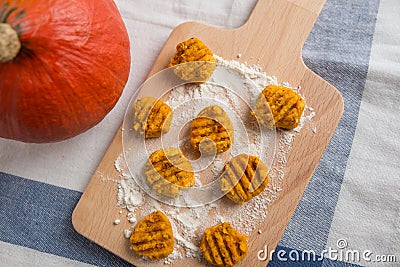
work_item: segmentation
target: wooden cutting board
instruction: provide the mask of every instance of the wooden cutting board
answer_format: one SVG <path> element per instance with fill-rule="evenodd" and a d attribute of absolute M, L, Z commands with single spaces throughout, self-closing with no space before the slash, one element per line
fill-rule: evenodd
<path fill-rule="evenodd" d="M 287 163 L 282 188 L 278 198 L 270 206 L 265 222 L 260 226 L 261 234 L 256 231 L 249 238 L 249 253 L 240 266 L 265 266 L 268 260 L 264 261 L 257 260 L 257 252 L 267 245 L 269 250 L 274 249 L 277 245 L 338 123 L 343 111 L 343 101 L 339 92 L 331 85 L 305 66 L 302 59 L 302 47 L 316 20 L 326 0 L 260 0 L 256 5 L 248 21 L 242 27 L 232 30 L 222 29 L 194 22 L 186 22 L 174 29 L 149 73 L 149 77 L 165 67 L 175 52 L 175 45 L 191 37 L 197 37 L 207 44 L 214 53 L 226 59 L 233 59 L 255 65 L 260 65 L 267 74 L 276 76 L 280 82 L 286 81 L 294 86 L 301 85 L 303 93 L 306 97 L 308 105 L 313 107 L 316 115 L 312 120 L 317 132 L 304 131 L 293 140 L 291 152 L 287 156 Z M 116 183 L 106 183 L 100 178 L 105 177 L 118 180 L 119 175 L 114 166 L 115 159 L 122 153 L 122 136 L 120 128 L 76 207 L 72 217 L 74 227 L 81 234 L 117 255 L 134 264 L 138 264 L 138 258 L 129 249 L 128 241 L 121 234 L 122 230 L 131 227 L 126 220 L 121 220 L 121 224 L 116 227 L 111 224 L 117 216 L 116 198 L 117 188 Z M 189 259 L 177 260 L 174 265 L 190 266 L 196 264 Z"/>

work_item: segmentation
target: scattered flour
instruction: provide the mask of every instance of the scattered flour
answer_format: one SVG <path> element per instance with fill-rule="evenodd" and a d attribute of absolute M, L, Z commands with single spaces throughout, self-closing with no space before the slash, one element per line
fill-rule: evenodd
<path fill-rule="evenodd" d="M 173 253 L 163 260 L 163 264 L 173 264 L 174 260 L 185 258 L 192 258 L 201 259 L 201 254 L 199 250 L 199 244 L 202 234 L 206 228 L 224 221 L 228 221 L 241 232 L 249 235 L 267 218 L 269 205 L 278 197 L 285 174 L 285 169 L 287 162 L 286 156 L 291 150 L 291 144 L 306 124 L 310 124 L 310 129 L 314 134 L 317 129 L 312 123 L 312 119 L 315 115 L 315 110 L 307 105 L 298 127 L 291 131 L 277 131 L 273 146 L 268 152 L 274 152 L 268 165 L 270 169 L 268 186 L 261 194 L 242 206 L 237 205 L 224 198 L 202 206 L 193 208 L 171 206 L 158 201 L 146 194 L 136 183 L 129 171 L 123 154 L 119 155 L 114 162 L 114 167 L 119 173 L 120 179 L 118 183 L 117 205 L 128 210 L 127 217 L 133 228 L 136 222 L 155 210 L 162 210 L 171 220 L 176 241 Z M 174 113 L 174 119 L 171 128 L 184 126 L 190 118 L 194 118 L 202 107 L 201 105 L 194 105 L 187 101 L 194 99 L 204 99 L 204 106 L 211 99 L 219 99 L 221 92 L 221 87 L 217 92 L 211 83 L 186 85 L 174 88 L 166 102 L 172 107 L 182 107 Z M 231 156 L 246 152 L 252 154 L 258 155 L 263 141 L 259 134 L 249 122 L 238 122 L 248 129 L 246 136 L 236 135 L 237 120 L 244 119 L 234 112 L 245 112 L 248 107 L 243 106 L 242 100 L 233 94 L 223 91 L 231 106 L 236 108 L 231 110 L 225 109 L 235 126 L 235 144 L 227 156 Z M 269 84 L 278 84 L 276 77 L 269 76 L 258 66 L 253 66 L 233 60 L 229 61 L 215 55 L 218 63 L 235 71 L 247 79 L 251 80 L 260 90 L 254 91 L 251 86 L 244 85 L 244 94 L 248 94 L 251 101 L 255 101 L 262 89 Z M 213 176 L 218 176 L 228 159 L 219 153 L 207 167 Z M 187 140 L 179 140 L 175 143 L 181 147 L 189 146 Z M 196 174 L 196 186 L 200 186 L 205 182 Z M 127 239 L 130 235 L 131 229 L 127 229 L 122 232 Z M 241 140 L 247 138 L 246 146 L 240 146 Z M 145 259 L 141 258 L 144 264 L 150 263 Z M 293 89 L 300 93 L 301 87 Z M 263 233 L 259 229 L 258 234 Z"/>
<path fill-rule="evenodd" d="M 123 231 L 123 233 L 125 237 L 125 238 L 129 239 L 132 233 L 132 230 L 127 229 Z"/>

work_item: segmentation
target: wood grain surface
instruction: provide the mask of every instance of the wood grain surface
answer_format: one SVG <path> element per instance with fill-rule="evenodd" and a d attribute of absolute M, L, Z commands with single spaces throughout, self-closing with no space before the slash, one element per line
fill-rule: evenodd
<path fill-rule="evenodd" d="M 214 53 L 226 59 L 233 59 L 251 64 L 260 65 L 267 74 L 277 76 L 279 81 L 287 81 L 294 86 L 301 85 L 303 93 L 306 97 L 308 105 L 314 108 L 316 115 L 312 120 L 318 131 L 302 131 L 292 143 L 292 149 L 287 156 L 287 163 L 281 192 L 276 200 L 271 204 L 265 221 L 260 227 L 261 235 L 256 229 L 249 238 L 249 253 L 239 266 L 266 266 L 267 262 L 258 260 L 256 253 L 267 245 L 269 250 L 274 249 L 278 243 L 341 117 L 343 110 L 343 101 L 339 92 L 331 85 L 313 72 L 304 65 L 301 54 L 303 45 L 313 26 L 326 0 L 259 0 L 248 21 L 242 27 L 232 30 L 222 29 L 194 22 L 183 23 L 173 30 L 150 71 L 149 76 L 165 68 L 174 52 L 176 44 L 191 37 L 197 37 L 207 44 Z M 115 183 L 102 182 L 101 176 L 119 180 L 119 175 L 114 166 L 114 161 L 122 152 L 122 136 L 120 128 L 76 207 L 72 218 L 75 229 L 81 234 L 119 256 L 134 264 L 139 264 L 138 258 L 129 248 L 129 241 L 122 236 L 121 231 L 130 227 L 126 219 L 117 228 L 112 225 L 118 210 L 116 203 L 117 187 Z M 200 263 L 192 259 L 174 260 L 174 266 L 196 266 Z"/>

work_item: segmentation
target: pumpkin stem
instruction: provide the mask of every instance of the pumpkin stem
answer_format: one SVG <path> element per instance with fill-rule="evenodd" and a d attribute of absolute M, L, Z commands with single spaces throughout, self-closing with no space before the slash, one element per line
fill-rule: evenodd
<path fill-rule="evenodd" d="M 0 23 L 0 63 L 3 63 L 11 60 L 15 58 L 19 52 L 21 47 L 21 44 L 17 33 L 9 24 L 5 23 Z"/>

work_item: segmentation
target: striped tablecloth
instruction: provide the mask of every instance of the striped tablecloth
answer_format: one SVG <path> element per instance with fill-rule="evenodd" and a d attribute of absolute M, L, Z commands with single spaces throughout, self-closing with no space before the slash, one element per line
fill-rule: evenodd
<path fill-rule="evenodd" d="M 397 135 L 400 131 L 400 0 L 328 0 L 303 50 L 304 62 L 313 70 L 341 91 L 345 104 L 344 115 L 305 192 L 273 256 L 270 266 L 400 266 L 400 139 Z M 131 40 L 132 68 L 129 82 L 118 104 L 100 124 L 83 134 L 67 141 L 42 145 L 21 143 L 0 138 L 0 266 L 130 266 L 126 262 L 79 235 L 72 227 L 71 214 L 85 187 L 94 172 L 120 124 L 129 99 L 145 78 L 172 29 L 182 22 L 192 20 L 227 28 L 234 28 L 243 25 L 257 1 L 221 0 L 164 1 L 160 0 L 116 0 L 117 5 L 126 23 Z M 296 255 L 306 255 L 311 251 L 324 256 L 314 261 Z"/>

